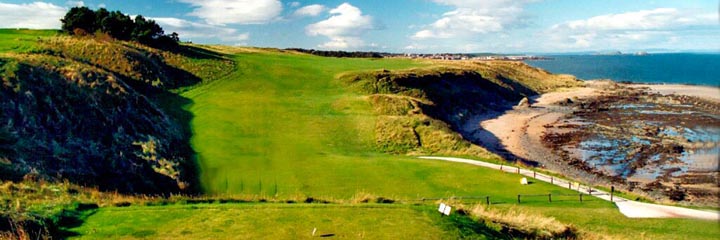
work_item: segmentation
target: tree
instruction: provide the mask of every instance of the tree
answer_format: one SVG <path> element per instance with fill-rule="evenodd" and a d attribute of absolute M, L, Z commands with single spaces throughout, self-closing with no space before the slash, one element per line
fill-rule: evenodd
<path fill-rule="evenodd" d="M 162 48 L 170 48 L 177 47 L 180 40 L 178 34 L 174 32 L 170 35 L 166 35 L 161 27 L 153 20 L 145 18 L 141 15 L 136 16 L 134 20 L 128 16 L 118 11 L 110 12 L 104 8 L 93 11 L 86 7 L 75 7 L 70 9 L 63 19 L 61 19 L 63 30 L 71 34 L 80 35 L 91 34 L 97 32 L 105 33 L 114 39 L 136 41 L 144 44 Z"/>
<path fill-rule="evenodd" d="M 100 24 L 102 27 L 102 31 L 107 33 L 111 36 L 117 39 L 122 40 L 128 40 L 132 39 L 132 33 L 134 30 L 135 25 L 132 19 L 128 16 L 118 11 L 112 11 Z"/>
<path fill-rule="evenodd" d="M 95 12 L 95 21 L 94 26 L 96 26 L 97 30 L 104 32 L 108 32 L 104 29 L 104 27 L 102 23 L 104 21 L 109 17 L 110 14 L 111 13 L 104 8 L 101 8 L 96 11 Z"/>
<path fill-rule="evenodd" d="M 179 42 L 180 41 L 179 34 L 175 32 L 173 32 L 169 35 L 167 36 L 172 40 L 176 42 Z"/>
<path fill-rule="evenodd" d="M 96 17 L 95 12 L 86 7 L 72 7 L 68 12 L 61 21 L 62 23 L 62 30 L 71 34 L 73 34 L 76 29 L 82 29 L 84 32 L 91 33 L 98 29 L 96 29 Z"/>
<path fill-rule="evenodd" d="M 150 44 L 155 40 L 164 35 L 164 31 L 155 21 L 146 19 L 141 15 L 137 15 L 134 22 L 135 26 L 132 33 L 132 39 L 141 43 Z"/>

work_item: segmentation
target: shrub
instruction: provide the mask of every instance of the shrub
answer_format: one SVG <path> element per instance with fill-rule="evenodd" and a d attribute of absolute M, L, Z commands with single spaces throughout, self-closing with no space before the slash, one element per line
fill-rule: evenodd
<path fill-rule="evenodd" d="M 110 12 L 103 8 L 94 11 L 86 7 L 74 7 L 69 10 L 61 21 L 62 23 L 62 30 L 73 35 L 84 36 L 97 31 L 113 38 L 123 40 L 131 40 L 155 47 L 166 48 L 173 48 L 178 46 L 179 38 L 177 33 L 166 35 L 161 27 L 153 20 L 147 19 L 141 15 L 137 15 L 134 20 L 128 16 L 118 11 Z"/>

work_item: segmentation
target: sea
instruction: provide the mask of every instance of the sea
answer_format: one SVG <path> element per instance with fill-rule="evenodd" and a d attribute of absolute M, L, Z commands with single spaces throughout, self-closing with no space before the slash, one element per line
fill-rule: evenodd
<path fill-rule="evenodd" d="M 530 60 L 524 61 L 533 66 L 541 68 L 553 73 L 571 74 L 583 80 L 602 79 L 609 79 L 620 82 L 647 83 L 658 84 L 662 83 L 673 84 L 687 84 L 720 87 L 720 54 L 671 53 L 651 54 L 645 55 L 633 55 L 629 54 L 617 55 L 562 55 L 548 56 L 548 60 Z"/>
<path fill-rule="evenodd" d="M 632 55 L 560 55 L 550 56 L 545 60 L 529 60 L 524 62 L 554 73 L 570 74 L 584 80 L 607 79 L 623 82 L 661 84 L 687 84 L 720 87 L 720 54 L 664 53 L 666 54 Z M 672 173 L 673 178 L 691 171 L 717 171 L 720 152 L 720 122 L 708 122 L 694 126 L 683 126 L 679 123 L 663 122 L 665 114 L 699 114 L 692 111 L 669 112 L 652 107 L 645 107 L 654 105 L 630 105 L 616 107 L 637 111 L 633 114 L 643 114 L 648 116 L 647 124 L 663 123 L 663 135 L 672 136 L 680 136 L 692 143 L 702 142 L 704 145 L 684 151 L 678 159 L 681 164 L 677 165 L 670 164 L 657 167 L 653 165 L 650 170 L 642 168 L 637 170 L 631 178 L 653 181 L 664 173 L 660 169 L 671 168 L 676 168 L 680 170 Z M 579 145 L 584 160 L 601 168 L 623 171 L 628 169 L 627 152 L 608 150 L 606 149 L 621 149 L 628 145 L 627 141 L 643 141 L 635 135 L 628 140 L 627 136 L 610 137 L 598 135 L 584 140 Z M 603 150 L 594 152 L 586 146 L 599 146 Z M 620 174 L 625 178 L 630 176 Z M 718 116 L 712 117 L 719 120 Z"/>

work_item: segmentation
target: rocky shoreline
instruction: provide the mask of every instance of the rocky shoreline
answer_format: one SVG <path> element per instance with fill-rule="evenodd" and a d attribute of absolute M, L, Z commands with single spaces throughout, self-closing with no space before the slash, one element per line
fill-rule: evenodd
<path fill-rule="evenodd" d="M 573 107 L 573 112 L 554 124 L 544 126 L 546 130 L 543 136 L 543 143 L 562 159 L 564 163 L 593 174 L 607 178 L 615 184 L 622 184 L 630 191 L 638 189 L 656 198 L 668 198 L 675 201 L 685 201 L 697 203 L 717 203 L 719 179 L 717 165 L 718 141 L 716 137 L 720 130 L 720 104 L 700 98 L 681 95 L 663 95 L 649 92 L 644 88 L 636 88 L 631 85 L 620 85 L 609 94 L 587 99 L 570 100 L 562 103 Z"/>
<path fill-rule="evenodd" d="M 718 159 L 720 150 L 720 101 L 704 95 L 699 95 L 697 90 L 684 94 L 685 86 L 673 84 L 675 91 L 670 92 L 670 87 L 660 85 L 664 92 L 653 91 L 652 86 L 615 83 L 611 81 L 588 81 L 586 87 L 545 94 L 531 99 L 532 106 L 519 107 L 487 120 L 465 123 L 464 135 L 496 152 L 508 152 L 506 157 L 536 162 L 543 167 L 595 185 L 613 186 L 658 200 L 669 200 L 695 205 L 715 206 L 720 198 L 720 175 Z M 720 89 L 692 86 L 711 94 Z M 495 137 L 499 141 L 491 142 L 478 131 Z M 473 125 L 478 128 L 471 131 Z"/>

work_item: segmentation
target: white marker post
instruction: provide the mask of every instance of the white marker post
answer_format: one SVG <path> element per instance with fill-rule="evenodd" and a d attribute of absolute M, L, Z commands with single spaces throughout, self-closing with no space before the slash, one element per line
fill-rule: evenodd
<path fill-rule="evenodd" d="M 443 203 L 440 203 L 438 210 L 441 214 L 441 216 L 444 215 L 449 215 L 451 211 L 451 207 L 450 206 Z"/>
<path fill-rule="evenodd" d="M 450 206 L 446 206 L 445 210 L 444 210 L 443 214 L 449 216 L 451 211 L 451 207 Z"/>

